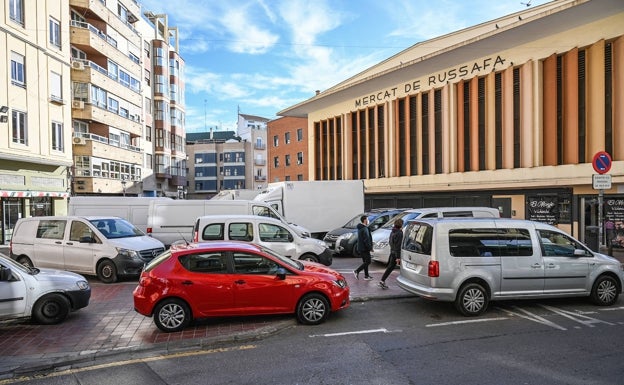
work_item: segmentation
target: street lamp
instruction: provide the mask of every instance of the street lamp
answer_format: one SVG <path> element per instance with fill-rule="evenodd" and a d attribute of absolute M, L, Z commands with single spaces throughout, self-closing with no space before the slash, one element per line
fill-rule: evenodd
<path fill-rule="evenodd" d="M 122 176 L 121 184 L 122 184 L 123 195 L 125 198 L 126 194 L 126 183 L 127 183 L 124 176 L 123 178 Z"/>

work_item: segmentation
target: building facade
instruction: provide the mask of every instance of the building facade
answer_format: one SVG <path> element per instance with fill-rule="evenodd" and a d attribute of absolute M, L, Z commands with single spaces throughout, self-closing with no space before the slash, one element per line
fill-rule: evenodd
<path fill-rule="evenodd" d="M 34 215 L 49 215 L 66 212 L 66 198 L 71 190 L 69 180 L 72 163 L 71 120 L 70 53 L 69 0 L 37 1 L 37 8 L 34 1 L 12 0 L 0 2 L 0 57 L 4 58 L 0 63 L 0 242 L 4 244 L 10 241 L 15 222 L 22 217 Z"/>
<path fill-rule="evenodd" d="M 267 124 L 269 120 L 262 117 L 244 114 L 239 113 L 237 123 L 237 134 L 243 140 L 252 144 L 253 168 L 253 184 L 248 189 L 258 190 L 267 186 L 268 179 L 267 164 Z"/>
<path fill-rule="evenodd" d="M 532 8 L 418 44 L 303 102 L 279 112 L 280 116 L 308 117 L 311 180 L 364 179 L 368 207 L 416 207 L 482 205 L 499 208 L 505 217 L 532 219 L 554 224 L 585 241 L 592 248 L 615 245 L 614 239 L 620 231 L 624 235 L 624 3 L 618 0 L 560 0 Z M 603 189 L 603 200 L 592 184 L 594 157 L 604 150 L 611 158 L 611 188 Z"/>
<path fill-rule="evenodd" d="M 307 162 L 308 154 L 307 127 L 307 119 L 294 117 L 283 117 L 267 122 L 268 149 L 268 182 L 287 181 L 308 180 L 308 166 Z"/>

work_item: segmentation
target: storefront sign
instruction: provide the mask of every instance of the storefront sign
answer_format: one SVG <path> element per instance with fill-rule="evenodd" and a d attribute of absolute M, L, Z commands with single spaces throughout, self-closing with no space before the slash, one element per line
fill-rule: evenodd
<path fill-rule="evenodd" d="M 607 244 L 615 248 L 624 248 L 624 197 L 617 198 L 606 198 L 603 205 L 605 224 L 605 231 L 607 240 Z"/>
<path fill-rule="evenodd" d="M 527 219 L 554 225 L 558 223 L 558 196 L 527 196 Z"/>

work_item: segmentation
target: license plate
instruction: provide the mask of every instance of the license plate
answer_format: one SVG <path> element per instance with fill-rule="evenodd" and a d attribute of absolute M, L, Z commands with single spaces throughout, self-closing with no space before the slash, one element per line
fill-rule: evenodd
<path fill-rule="evenodd" d="M 416 264 L 414 264 L 410 262 L 404 262 L 402 263 L 406 268 L 414 270 L 416 269 Z"/>

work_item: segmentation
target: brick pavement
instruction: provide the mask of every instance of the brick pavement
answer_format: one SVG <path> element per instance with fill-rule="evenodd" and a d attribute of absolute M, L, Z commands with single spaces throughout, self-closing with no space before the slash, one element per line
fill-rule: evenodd
<path fill-rule="evenodd" d="M 137 284 L 136 279 L 109 285 L 101 283 L 94 278 L 89 280 L 93 289 L 89 306 L 71 314 L 63 323 L 56 325 L 40 325 L 27 321 L 0 322 L 0 379 L 38 372 L 47 372 L 62 367 L 88 364 L 97 360 L 111 359 L 120 354 L 133 355 L 156 351 L 166 351 L 213 346 L 229 341 L 241 341 L 255 339 L 297 324 L 294 315 L 251 317 L 237 317 L 200 320 L 184 330 L 176 333 L 164 333 L 157 329 L 152 320 L 135 312 L 132 303 L 132 292 Z M 355 302 L 381 298 L 394 298 L 409 295 L 395 285 L 396 270 L 388 280 L 390 289 L 384 290 L 377 287 L 377 280 L 370 281 L 356 280 L 350 270 L 346 271 L 339 270 L 346 278 L 350 286 L 351 300 Z M 381 271 L 371 270 L 372 274 L 377 278 L 381 276 Z"/>

